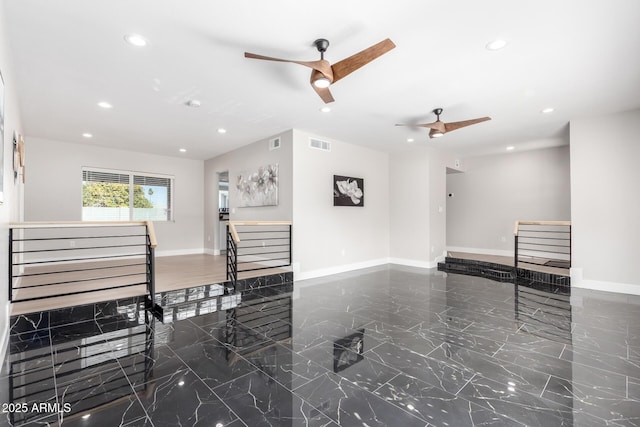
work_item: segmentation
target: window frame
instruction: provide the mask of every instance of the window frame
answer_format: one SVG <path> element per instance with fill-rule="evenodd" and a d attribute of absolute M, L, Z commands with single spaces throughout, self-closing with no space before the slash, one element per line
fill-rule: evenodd
<path fill-rule="evenodd" d="M 81 200 L 80 206 L 81 214 L 81 221 L 96 221 L 85 219 L 83 213 L 83 190 L 84 176 L 85 172 L 104 173 L 119 175 L 127 175 L 129 178 L 129 205 L 128 203 L 129 217 L 127 220 L 112 220 L 119 222 L 128 222 L 137 221 L 133 219 L 134 213 L 134 188 L 136 177 L 143 177 L 165 179 L 169 180 L 169 187 L 167 191 L 169 192 L 168 198 L 167 219 L 159 220 L 151 220 L 154 222 L 175 222 L 175 208 L 174 204 L 175 192 L 175 176 L 173 175 L 115 169 L 111 169 L 92 167 L 87 167 L 83 166 L 81 169 L 81 180 L 80 184 Z M 111 221 L 107 219 L 102 221 Z"/>

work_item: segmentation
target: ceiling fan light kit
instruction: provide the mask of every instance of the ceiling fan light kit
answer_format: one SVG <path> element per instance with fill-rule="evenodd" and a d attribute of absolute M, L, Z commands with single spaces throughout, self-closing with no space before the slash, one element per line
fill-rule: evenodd
<path fill-rule="evenodd" d="M 319 76 L 321 77 L 316 78 L 313 82 L 314 85 L 319 88 L 327 88 L 329 87 L 331 83 L 330 80 L 323 76 Z"/>

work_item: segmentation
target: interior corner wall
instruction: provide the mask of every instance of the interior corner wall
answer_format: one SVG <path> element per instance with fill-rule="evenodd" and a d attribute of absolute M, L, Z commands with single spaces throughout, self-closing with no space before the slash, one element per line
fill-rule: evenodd
<path fill-rule="evenodd" d="M 88 144 L 78 144 L 31 137 L 26 139 L 25 146 L 28 171 L 25 186 L 25 200 L 24 215 L 26 221 L 80 221 L 82 214 L 82 167 L 90 167 L 138 172 L 165 174 L 174 176 L 174 221 L 166 222 L 153 222 L 158 241 L 157 256 L 203 253 L 202 239 L 203 233 L 203 200 L 204 186 L 203 161 L 141 153 L 95 146 Z"/>
<path fill-rule="evenodd" d="M 419 149 L 391 154 L 390 159 L 390 262 L 425 268 L 434 268 L 443 258 L 443 254 L 446 248 L 446 176 L 447 167 L 452 167 L 454 163 L 453 156 L 443 151 L 428 147 L 420 147 Z"/>
<path fill-rule="evenodd" d="M 303 279 L 388 263 L 389 258 L 389 157 L 386 153 L 361 146 L 331 139 L 293 129 L 293 231 L 294 271 L 296 279 Z M 333 206 L 333 175 L 349 176 L 364 179 L 364 207 Z M 330 152 L 316 149 L 309 146 L 310 137 L 332 143 Z"/>
<path fill-rule="evenodd" d="M 237 221 L 254 220 L 292 221 L 292 197 L 293 175 L 292 142 L 293 138 L 292 129 L 288 131 L 260 140 L 214 158 L 205 161 L 204 184 L 204 222 L 205 232 L 204 246 L 207 252 L 216 253 L 220 250 L 219 246 L 218 187 L 218 174 L 222 172 L 229 172 L 229 219 Z M 259 167 L 278 163 L 278 206 L 248 207 L 239 207 L 239 200 L 236 182 L 238 175 L 242 173 L 257 171 Z M 281 147 L 270 151 L 269 140 L 280 136 Z"/>
<path fill-rule="evenodd" d="M 8 42 L 4 32 L 5 25 L 4 4 L 0 3 L 0 71 L 4 85 L 4 131 L 2 141 L 0 141 L 0 160 L 2 164 L 3 200 L 0 207 L 0 277 L 7 278 L 8 274 L 8 229 L 10 222 L 21 222 L 23 185 L 18 180 L 14 180 L 13 167 L 13 154 L 12 137 L 14 130 L 22 134 L 22 129 L 18 96 L 14 81 L 14 76 Z M 4 279 L 0 281 L 0 360 L 4 360 L 4 353 L 8 339 L 9 324 L 8 280 Z"/>
<path fill-rule="evenodd" d="M 638 164 L 640 157 L 640 109 L 619 114 L 572 120 L 570 124 L 571 152 L 572 228 L 572 286 L 633 294 L 640 294 L 640 193 L 637 186 L 640 182 L 640 168 Z"/>
<path fill-rule="evenodd" d="M 513 233 L 515 220 L 571 220 L 571 208 L 570 151 L 569 146 L 558 147 L 469 158 L 464 160 L 464 172 L 447 175 L 447 194 L 454 194 L 446 200 L 447 213 L 446 236 L 448 250 L 465 251 L 498 255 L 513 256 Z"/>
<path fill-rule="evenodd" d="M 390 252 L 391 262 L 428 268 L 433 267 L 430 258 L 430 230 L 429 226 L 432 213 L 430 208 L 431 204 L 429 198 L 431 177 L 429 163 L 429 152 L 425 149 L 394 153 L 390 155 L 389 165 L 390 185 L 390 201 L 389 205 L 390 219 Z"/>

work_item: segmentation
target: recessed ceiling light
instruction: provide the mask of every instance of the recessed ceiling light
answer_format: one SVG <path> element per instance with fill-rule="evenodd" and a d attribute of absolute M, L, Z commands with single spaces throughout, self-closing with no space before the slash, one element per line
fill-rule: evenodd
<path fill-rule="evenodd" d="M 543 113 L 546 114 L 550 113 L 554 111 L 554 108 L 548 107 L 550 108 L 546 108 L 540 111 Z"/>
<path fill-rule="evenodd" d="M 183 386 L 185 384 L 184 380 L 182 380 L 178 382 L 179 387 L 180 386 Z"/>
<path fill-rule="evenodd" d="M 320 112 L 327 113 L 331 111 L 331 108 L 327 106 L 320 108 Z"/>
<path fill-rule="evenodd" d="M 94 136 L 90 133 L 84 133 L 81 135 L 85 138 L 91 138 Z"/>
<path fill-rule="evenodd" d="M 515 147 L 513 146 L 510 146 L 506 147 L 507 152 L 508 151 L 511 151 L 515 149 Z"/>
<path fill-rule="evenodd" d="M 134 46 L 141 47 L 145 47 L 148 43 L 148 41 L 142 36 L 138 34 L 128 34 L 124 36 L 124 40 L 128 43 Z"/>
<path fill-rule="evenodd" d="M 506 41 L 501 39 L 497 39 L 490 42 L 485 46 L 487 50 L 496 51 L 494 50 L 499 50 L 503 48 L 507 45 Z"/>
<path fill-rule="evenodd" d="M 110 109 L 114 107 L 109 103 L 104 101 L 103 101 L 96 104 L 102 108 L 106 109 Z"/>
<path fill-rule="evenodd" d="M 179 151 L 183 153 L 185 153 L 187 150 L 183 148 L 180 148 Z"/>
<path fill-rule="evenodd" d="M 407 142 L 414 142 L 414 138 L 407 138 Z"/>
<path fill-rule="evenodd" d="M 197 108 L 201 106 L 201 101 L 200 101 L 196 99 L 191 99 L 187 101 L 186 100 L 185 105 L 190 107 Z"/>
<path fill-rule="evenodd" d="M 221 134 L 225 134 L 227 131 L 227 130 L 223 128 L 220 128 L 216 131 Z"/>

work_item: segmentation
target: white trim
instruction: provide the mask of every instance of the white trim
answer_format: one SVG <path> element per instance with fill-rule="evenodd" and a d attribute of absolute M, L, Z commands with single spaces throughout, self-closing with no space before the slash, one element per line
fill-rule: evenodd
<path fill-rule="evenodd" d="M 447 246 L 446 252 L 459 252 L 479 254 L 490 255 L 502 256 L 513 257 L 514 255 L 513 250 L 486 249 L 484 248 L 473 248 L 459 247 Z"/>
<path fill-rule="evenodd" d="M 156 251 L 154 256 L 159 257 L 172 256 L 189 255 L 202 254 L 207 253 L 205 248 L 200 248 L 196 249 L 186 249 L 178 250 Z"/>
<path fill-rule="evenodd" d="M 615 282 L 611 282 L 592 280 L 583 280 L 579 286 L 578 286 L 573 283 L 571 285 L 572 287 L 616 293 L 635 295 L 640 295 L 640 285 L 636 284 L 631 284 Z"/>
<path fill-rule="evenodd" d="M 204 254 L 213 255 L 213 256 L 217 256 L 221 255 L 221 254 L 220 250 L 216 249 L 205 248 L 204 250 Z"/>
<path fill-rule="evenodd" d="M 573 268 L 570 269 L 571 281 L 571 287 L 585 289 L 624 294 L 636 295 L 640 295 L 640 284 L 635 284 L 625 283 L 594 280 L 587 280 L 583 279 L 583 268 Z"/>
<path fill-rule="evenodd" d="M 294 273 L 294 281 L 311 279 L 345 272 L 388 264 L 390 260 L 387 258 L 378 259 L 343 265 L 321 269 L 304 272 L 298 272 L 297 269 L 298 263 L 294 263 L 293 267 Z"/>
<path fill-rule="evenodd" d="M 417 260 L 398 258 L 389 258 L 389 264 L 396 264 L 413 267 L 424 268 L 428 269 L 437 267 L 438 260 L 429 261 Z"/>

